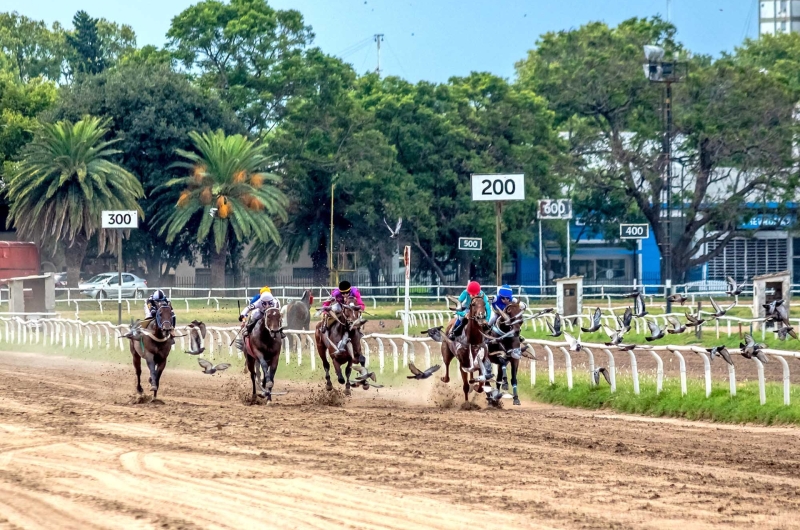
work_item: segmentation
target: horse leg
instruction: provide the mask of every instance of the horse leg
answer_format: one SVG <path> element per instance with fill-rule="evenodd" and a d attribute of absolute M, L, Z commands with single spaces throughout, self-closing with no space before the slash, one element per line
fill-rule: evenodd
<path fill-rule="evenodd" d="M 142 396 L 143 393 L 143 389 L 141 385 L 141 357 L 136 353 L 132 351 L 133 365 L 135 370 L 137 382 L 136 387 L 137 393 Z"/>
<path fill-rule="evenodd" d="M 345 391 L 346 395 L 349 395 L 351 391 L 350 376 L 352 372 L 352 361 L 348 360 L 345 371 L 346 387 Z"/>
<path fill-rule="evenodd" d="M 156 367 L 156 371 L 154 376 L 155 380 L 154 399 L 157 397 L 157 394 L 161 376 L 165 368 L 167 360 L 163 359 L 161 362 L 157 363 Z"/>
<path fill-rule="evenodd" d="M 325 374 L 326 385 L 326 389 L 329 391 L 333 390 L 330 375 L 330 364 L 327 357 L 327 347 L 323 345 L 322 346 L 318 341 L 317 346 L 318 354 L 321 359 L 323 366 Z"/>
<path fill-rule="evenodd" d="M 443 342 L 441 348 L 442 357 L 446 372 L 445 371 L 445 376 L 441 378 L 441 381 L 445 383 L 449 383 L 450 379 L 449 372 L 450 362 L 453 360 L 454 356 L 450 348 L 446 342 Z"/>
<path fill-rule="evenodd" d="M 263 397 L 268 397 L 270 393 L 271 388 L 268 384 L 270 368 L 266 360 L 263 356 L 259 356 L 258 361 L 261 368 L 262 374 L 261 386 L 264 391 Z"/>
<path fill-rule="evenodd" d="M 256 394 L 256 387 L 255 364 L 254 359 L 249 355 L 245 355 L 247 368 L 250 373 L 252 386 L 252 396 L 251 401 L 255 402 Z"/>
<path fill-rule="evenodd" d="M 462 384 L 462 389 L 464 393 L 465 398 L 465 402 L 469 402 L 469 395 L 470 385 L 468 381 L 470 376 L 471 375 L 466 372 L 460 369 L 463 386 Z"/>
<path fill-rule="evenodd" d="M 150 390 L 155 392 L 157 389 L 155 376 L 156 366 L 154 361 L 147 360 L 147 364 L 150 372 L 149 382 L 151 386 Z"/>
<path fill-rule="evenodd" d="M 337 360 L 335 357 L 332 357 L 335 372 L 336 372 L 337 377 L 337 381 L 341 384 L 345 384 L 346 381 L 342 373 L 341 369 L 341 365 Z"/>
<path fill-rule="evenodd" d="M 511 359 L 511 382 L 513 390 L 513 405 L 521 405 L 518 395 L 517 384 L 518 384 L 517 377 L 520 360 L 516 359 Z"/>
<path fill-rule="evenodd" d="M 267 392 L 267 401 L 272 401 L 271 395 L 271 391 L 274 386 L 274 383 L 278 364 L 280 360 L 280 356 L 281 355 L 277 354 L 273 356 L 269 367 L 270 379 L 268 383 L 269 390 Z"/>

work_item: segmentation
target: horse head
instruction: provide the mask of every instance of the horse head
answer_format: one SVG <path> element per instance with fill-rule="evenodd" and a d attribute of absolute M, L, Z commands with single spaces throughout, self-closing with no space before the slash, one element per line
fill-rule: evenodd
<path fill-rule="evenodd" d="M 500 316 L 497 321 L 498 328 L 505 333 L 511 332 L 514 336 L 519 336 L 522 327 L 524 310 L 526 309 L 525 304 L 518 301 L 513 301 L 503 310 L 498 311 Z"/>
<path fill-rule="evenodd" d="M 346 323 L 348 328 L 360 319 L 361 315 L 360 307 L 356 303 L 356 299 L 352 296 L 348 296 L 345 303 L 342 307 L 342 314 Z"/>
<path fill-rule="evenodd" d="M 173 328 L 172 313 L 172 308 L 168 304 L 164 303 L 159 306 L 156 311 L 156 320 L 158 327 L 162 332 L 167 333 L 171 332 Z"/>
<path fill-rule="evenodd" d="M 485 304 L 482 296 L 473 296 L 470 301 L 469 308 L 469 318 L 480 324 L 486 324 L 487 314 Z"/>
<path fill-rule="evenodd" d="M 264 328 L 269 331 L 273 338 L 283 330 L 281 312 L 280 314 L 280 309 L 272 307 L 267 309 L 262 320 Z"/>

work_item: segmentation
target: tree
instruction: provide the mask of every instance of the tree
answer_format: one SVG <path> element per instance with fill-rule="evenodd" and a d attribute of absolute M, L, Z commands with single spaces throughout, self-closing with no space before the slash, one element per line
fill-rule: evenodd
<path fill-rule="evenodd" d="M 685 56 L 682 46 L 674 41 L 675 27 L 657 17 L 649 20 L 631 19 L 612 29 L 602 23 L 590 23 L 578 29 L 543 35 L 526 59 L 517 64 L 518 85 L 529 87 L 546 97 L 556 114 L 557 124 L 568 138 L 574 169 L 575 188 L 613 197 L 628 196 L 637 208 L 629 214 L 644 216 L 653 228 L 657 243 L 663 248 L 669 236 L 673 244 L 672 269 L 679 280 L 689 269 L 715 257 L 734 234 L 736 226 L 747 214 L 746 203 L 765 199 L 769 180 L 776 186 L 784 182 L 788 158 L 787 142 L 791 137 L 791 109 L 785 89 L 755 69 L 732 65 L 727 58 L 713 63 L 708 57 L 693 58 L 687 82 L 675 88 L 675 162 L 682 162 L 692 177 L 685 180 L 685 189 L 673 189 L 675 210 L 685 208 L 681 222 L 673 222 L 673 235 L 666 234 L 664 210 L 667 185 L 662 147 L 663 129 L 660 87 L 651 86 L 642 72 L 643 44 L 662 44 L 668 56 Z M 662 261 L 662 277 L 667 263 Z M 706 244 L 718 240 L 719 246 Z M 597 210 L 579 213 L 598 214 Z"/>
<path fill-rule="evenodd" d="M 533 235 L 530 225 L 535 202 L 544 190 L 551 192 L 559 189 L 559 179 L 550 171 L 557 163 L 556 150 L 557 140 L 552 127 L 553 117 L 544 100 L 532 91 L 511 86 L 501 78 L 485 73 L 474 73 L 465 78 L 452 78 L 445 86 L 424 82 L 414 85 L 396 78 L 388 78 L 365 87 L 364 98 L 366 106 L 375 113 L 378 127 L 396 150 L 399 164 L 411 175 L 395 213 L 407 220 L 409 239 L 424 260 L 420 269 L 434 272 L 444 283 L 447 274 L 460 270 L 463 283 L 473 276 L 488 278 L 494 273 L 495 216 L 492 204 L 471 201 L 471 173 L 524 173 L 526 177 L 526 200 L 508 204 L 503 213 L 505 251 L 523 249 L 531 243 Z M 457 251 L 459 236 L 484 237 L 485 251 L 478 253 L 466 253 Z"/>
<path fill-rule="evenodd" d="M 3 166 L 17 155 L 22 147 L 33 139 L 33 132 L 38 123 L 36 117 L 51 106 L 56 100 L 56 90 L 53 84 L 38 78 L 26 83 L 20 82 L 15 74 L 0 70 L 0 176 L 2 176 Z"/>
<path fill-rule="evenodd" d="M 120 235 L 118 231 L 101 230 L 101 211 L 106 210 L 141 210 L 136 201 L 144 195 L 141 186 L 134 175 L 108 159 L 118 152 L 110 146 L 115 142 L 103 140 L 107 133 L 106 122 L 98 118 L 88 117 L 74 124 L 64 121 L 53 124 L 44 124 L 29 145 L 24 148 L 22 160 L 11 168 L 6 193 L 11 203 L 10 218 L 19 233 L 46 246 L 63 245 L 67 266 L 68 284 L 74 286 L 79 283 L 80 269 L 90 238 L 96 237 L 99 252 L 112 247 Z"/>
<path fill-rule="evenodd" d="M 404 173 L 395 162 L 395 154 L 381 133 L 375 129 L 373 116 L 363 108 L 356 96 L 356 76 L 351 67 L 316 50 L 311 50 L 306 58 L 310 77 L 316 80 L 309 90 L 295 97 L 289 104 L 286 120 L 276 129 L 269 148 L 281 162 L 277 169 L 284 177 L 284 188 L 290 199 L 288 222 L 280 227 L 282 245 L 257 245 L 252 254 L 254 260 L 275 259 L 284 251 L 290 262 L 297 260 L 304 249 L 310 251 L 314 272 L 314 282 L 319 285 L 328 284 L 331 210 L 330 200 L 332 183 L 336 185 L 334 193 L 334 243 L 337 251 L 358 252 L 361 262 L 367 264 L 376 283 L 380 267 L 390 254 L 388 235 L 382 223 L 382 217 L 395 215 L 387 212 L 387 198 L 396 195 Z"/>
<path fill-rule="evenodd" d="M 103 50 L 103 43 L 100 36 L 99 27 L 99 20 L 89 16 L 87 12 L 80 9 L 73 18 L 73 31 L 67 34 L 66 39 L 71 51 L 69 60 L 73 73 L 97 74 L 103 71 L 107 65 Z"/>
<path fill-rule="evenodd" d="M 200 134 L 196 132 L 189 133 L 196 151 L 177 150 L 184 160 L 175 165 L 189 171 L 190 176 L 169 180 L 162 189 L 178 188 L 182 190 L 173 212 L 156 215 L 157 219 L 165 221 L 160 233 L 165 234 L 168 243 L 172 242 L 194 218 L 201 217 L 196 238 L 199 244 L 210 238 L 214 246 L 210 264 L 212 287 L 223 287 L 228 244 L 232 238 L 241 243 L 252 237 L 263 243 L 269 241 L 277 244 L 280 238 L 272 217 L 286 220 L 286 197 L 275 185 L 280 181 L 278 176 L 263 171 L 269 166 L 265 145 L 256 143 L 241 135 L 226 136 L 221 130 L 214 133 Z"/>
<path fill-rule="evenodd" d="M 146 260 L 148 280 L 163 286 L 164 276 L 184 259 L 192 263 L 199 250 L 195 236 L 199 227 L 199 219 L 195 219 L 170 245 L 158 233 L 158 226 L 154 224 L 155 213 L 164 210 L 171 210 L 178 199 L 180 189 L 170 189 L 154 194 L 156 188 L 183 174 L 181 169 L 172 167 L 177 149 L 189 150 L 192 146 L 190 131 L 208 132 L 219 129 L 231 134 L 241 132 L 243 128 L 230 111 L 225 110 L 217 98 L 193 86 L 185 76 L 175 73 L 166 65 L 138 63 L 134 60 L 94 76 L 87 76 L 62 89 L 58 104 L 47 116 L 49 120 L 77 119 L 86 114 L 107 117 L 111 134 L 118 139 L 116 161 L 139 178 L 146 195 L 140 203 L 145 213 L 145 220 L 132 235 L 124 250 L 126 259 L 137 263 L 141 259 Z"/>
<path fill-rule="evenodd" d="M 66 52 L 65 32 L 59 24 L 55 23 L 49 29 L 43 21 L 35 21 L 16 12 L 0 13 L 0 54 L 4 55 L 9 58 L 16 74 L 20 82 L 27 82 L 37 77 L 41 77 L 54 82 L 60 80 Z"/>
<path fill-rule="evenodd" d="M 267 132 L 285 115 L 288 100 L 303 86 L 302 67 L 302 50 L 313 38 L 310 27 L 305 25 L 301 14 L 294 10 L 276 10 L 270 7 L 265 0 L 231 0 L 228 4 L 218 0 L 203 0 L 185 10 L 174 18 L 168 33 L 169 47 L 190 73 L 198 72 L 198 81 L 203 87 L 217 91 L 222 99 L 235 111 L 250 132 Z"/>

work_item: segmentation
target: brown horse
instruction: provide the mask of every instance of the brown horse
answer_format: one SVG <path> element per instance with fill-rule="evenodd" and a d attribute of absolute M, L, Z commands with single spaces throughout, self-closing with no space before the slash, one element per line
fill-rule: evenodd
<path fill-rule="evenodd" d="M 248 337 L 244 339 L 244 348 L 247 368 L 251 376 L 253 401 L 256 397 L 257 363 L 262 373 L 262 380 L 259 385 L 261 396 L 266 398 L 267 402 L 272 401 L 272 389 L 283 343 L 282 334 L 283 328 L 281 324 L 282 317 L 278 308 L 267 308 L 264 315 L 254 327 Z"/>
<path fill-rule="evenodd" d="M 521 356 L 531 356 L 523 351 L 520 334 L 525 306 L 518 301 L 514 301 L 500 312 L 495 324 L 496 329 L 492 330 L 496 339 L 489 344 L 489 357 L 491 362 L 498 365 L 497 390 L 508 390 L 507 364 L 511 366 L 511 383 L 513 390 L 513 405 L 521 405 L 518 397 L 517 378 Z"/>
<path fill-rule="evenodd" d="M 468 313 L 465 317 L 468 321 L 461 335 L 453 342 L 445 335 L 441 347 L 441 351 L 446 371 L 445 376 L 440 379 L 444 382 L 449 384 L 449 366 L 454 357 L 458 359 L 462 378 L 465 401 L 469 401 L 470 384 L 475 384 L 474 391 L 479 392 L 483 391 L 483 383 L 491 378 L 491 368 L 487 369 L 488 357 L 488 350 L 485 345 L 483 330 L 487 317 L 485 304 L 482 296 L 475 296 L 470 300 Z M 481 374 L 478 379 L 473 379 L 472 374 L 477 371 Z M 450 326 L 454 325 L 453 321 Z"/>
<path fill-rule="evenodd" d="M 141 383 L 141 360 L 144 359 L 148 366 L 150 373 L 149 383 L 155 400 L 158 390 L 161 376 L 165 368 L 171 348 L 174 343 L 173 332 L 172 308 L 167 304 L 162 304 L 156 311 L 156 317 L 149 322 L 146 328 L 138 328 L 135 333 L 130 339 L 130 348 L 137 379 L 137 391 L 140 395 L 144 392 Z"/>
<path fill-rule="evenodd" d="M 322 361 L 325 372 L 326 386 L 327 391 L 333 389 L 330 376 L 330 365 L 328 355 L 333 363 L 339 384 L 345 384 L 345 394 L 350 395 L 352 386 L 350 379 L 353 362 L 365 369 L 366 360 L 361 351 L 362 326 L 367 322 L 361 318 L 361 310 L 355 303 L 355 297 L 348 297 L 346 304 L 340 305 L 335 300 L 324 314 L 323 319 L 315 327 L 315 340 L 318 354 Z M 334 321 L 328 328 L 328 337 L 320 330 L 325 320 L 330 318 Z M 369 382 L 357 380 L 356 385 L 361 385 L 365 390 L 369 388 Z M 345 365 L 345 375 L 341 369 L 341 365 Z"/>

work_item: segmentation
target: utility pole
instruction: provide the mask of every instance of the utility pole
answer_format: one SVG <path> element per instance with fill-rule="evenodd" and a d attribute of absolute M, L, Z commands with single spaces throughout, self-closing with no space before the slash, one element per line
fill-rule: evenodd
<path fill-rule="evenodd" d="M 380 58 L 381 43 L 384 38 L 384 34 L 374 34 L 374 40 L 377 46 L 377 65 L 376 72 L 380 78 L 381 71 Z"/>

